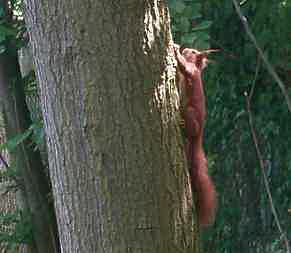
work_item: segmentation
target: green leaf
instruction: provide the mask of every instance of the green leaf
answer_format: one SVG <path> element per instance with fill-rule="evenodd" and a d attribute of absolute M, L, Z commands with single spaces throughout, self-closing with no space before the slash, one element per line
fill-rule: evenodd
<path fill-rule="evenodd" d="M 171 13 L 174 14 L 172 12 L 176 12 L 176 8 L 175 10 L 176 6 L 176 0 L 168 0 L 168 5 L 170 9 Z"/>
<path fill-rule="evenodd" d="M 0 33 L 0 43 L 4 41 L 6 38 L 6 36 Z"/>
<path fill-rule="evenodd" d="M 183 1 L 179 0 L 178 1 L 176 0 L 170 0 L 168 3 L 170 9 L 172 14 L 177 15 L 177 13 L 179 14 L 183 13 L 185 8 L 186 8 L 186 6 Z"/>
<path fill-rule="evenodd" d="M 204 31 L 198 31 L 200 32 L 195 32 L 192 34 L 196 34 L 197 38 L 201 40 L 209 40 L 210 37 L 208 32 Z"/>
<path fill-rule="evenodd" d="M 190 27 L 190 23 L 188 18 L 184 17 L 181 17 L 180 20 L 180 31 L 184 32 L 188 32 Z"/>
<path fill-rule="evenodd" d="M 192 45 L 195 39 L 197 39 L 196 34 L 194 33 L 188 33 L 184 35 L 181 37 L 181 43 L 183 44 Z"/>
<path fill-rule="evenodd" d="M 201 14 L 199 10 L 191 8 L 191 6 L 187 6 L 184 11 L 183 13 L 183 17 L 184 16 L 190 19 L 191 21 L 191 19 L 200 18 L 201 16 Z"/>
<path fill-rule="evenodd" d="M 33 129 L 30 128 L 23 133 L 24 134 L 19 134 L 10 139 L 5 143 L 1 145 L 0 146 L 0 150 L 6 149 L 10 150 L 14 150 L 17 146 L 18 145 L 28 138 L 31 134 L 33 130 Z"/>
<path fill-rule="evenodd" d="M 0 45 L 0 54 L 4 53 L 6 51 L 6 47 L 2 45 Z M 1 42 L 1 41 L 0 40 L 0 42 Z"/>
<path fill-rule="evenodd" d="M 202 4 L 198 3 L 196 3 L 193 1 L 191 1 L 190 5 L 193 11 L 200 12 L 201 12 L 202 8 Z"/>
<path fill-rule="evenodd" d="M 177 1 L 179 2 L 176 2 L 176 4 L 175 8 L 177 13 L 183 13 L 184 9 L 186 8 L 185 4 L 181 1 Z"/>
<path fill-rule="evenodd" d="M 35 149 L 36 148 L 37 149 L 39 145 L 43 145 L 44 144 L 45 136 L 43 126 L 43 122 L 41 121 L 37 121 L 37 122 L 31 125 L 30 128 L 33 131 L 32 140 L 36 145 Z"/>
<path fill-rule="evenodd" d="M 2 7 L 0 7 L 0 17 L 4 17 L 5 11 L 4 13 L 4 8 Z"/>
<path fill-rule="evenodd" d="M 192 31 L 198 31 L 207 29 L 212 25 L 212 21 L 204 21 L 197 26 L 193 28 L 192 27 Z"/>

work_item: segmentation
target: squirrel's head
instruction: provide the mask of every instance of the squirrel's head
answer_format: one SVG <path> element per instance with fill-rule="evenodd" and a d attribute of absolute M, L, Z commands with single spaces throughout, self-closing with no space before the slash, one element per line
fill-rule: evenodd
<path fill-rule="evenodd" d="M 217 52 L 219 50 L 212 49 L 203 51 L 199 51 L 195 49 L 187 48 L 185 48 L 181 50 L 181 54 L 183 55 L 187 62 L 191 62 L 194 63 L 198 70 L 199 69 L 201 71 L 207 66 L 210 61 L 208 59 L 208 55 L 213 52 Z"/>

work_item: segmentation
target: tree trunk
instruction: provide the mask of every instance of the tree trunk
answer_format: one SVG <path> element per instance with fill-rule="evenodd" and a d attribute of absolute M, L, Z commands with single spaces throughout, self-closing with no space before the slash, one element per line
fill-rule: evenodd
<path fill-rule="evenodd" d="M 181 136 L 178 124 L 180 119 L 177 91 L 175 85 L 175 71 L 173 55 L 167 48 L 171 40 L 168 11 L 164 1 L 139 1 L 125 0 L 119 3 L 110 0 L 102 1 L 89 0 L 81 2 L 76 0 L 51 1 L 39 0 L 25 0 L 26 20 L 33 50 L 38 80 L 40 85 L 42 105 L 48 148 L 49 163 L 62 252 L 74 253 L 101 252 L 194 252 L 197 248 L 197 226 L 193 224 L 191 192 Z"/>

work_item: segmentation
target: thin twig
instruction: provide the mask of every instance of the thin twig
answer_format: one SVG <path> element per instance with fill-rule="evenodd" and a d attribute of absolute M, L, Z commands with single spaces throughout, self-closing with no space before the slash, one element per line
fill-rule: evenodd
<path fill-rule="evenodd" d="M 0 159 L 1 161 L 4 165 L 6 169 L 9 169 L 9 165 L 8 164 L 1 153 L 0 154 Z"/>
<path fill-rule="evenodd" d="M 266 190 L 270 205 L 275 221 L 277 227 L 285 243 L 287 253 L 290 253 L 290 251 L 288 239 L 281 226 L 278 215 L 276 209 L 274 205 L 273 198 L 271 192 L 270 187 L 265 170 L 265 165 L 264 163 L 262 154 L 260 150 L 256 132 L 253 120 L 251 109 L 251 100 L 253 95 L 256 82 L 258 73 L 259 71 L 260 64 L 258 63 L 257 65 L 255 77 L 249 96 L 246 92 L 247 109 L 249 118 L 249 123 L 251 131 L 252 137 L 255 147 L 260 166 L 262 172 L 264 184 Z"/>
<path fill-rule="evenodd" d="M 291 114 L 291 101 L 285 86 L 280 78 L 276 72 L 273 66 L 272 66 L 260 47 L 259 46 L 255 37 L 250 28 L 248 24 L 247 18 L 243 15 L 239 6 L 236 0 L 232 0 L 233 3 L 236 11 L 246 31 L 246 32 L 250 39 L 253 43 L 259 54 L 259 55 L 265 64 L 267 69 L 271 76 L 272 76 L 279 86 L 285 98 L 288 108 L 288 109 Z"/>

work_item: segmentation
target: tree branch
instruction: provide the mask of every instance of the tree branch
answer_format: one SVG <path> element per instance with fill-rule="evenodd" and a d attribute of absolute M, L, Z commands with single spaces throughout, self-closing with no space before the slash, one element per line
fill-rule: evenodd
<path fill-rule="evenodd" d="M 236 0 L 232 0 L 233 3 L 236 11 L 246 31 L 246 32 L 250 39 L 253 43 L 259 54 L 259 55 L 265 64 L 267 69 L 271 76 L 272 76 L 279 86 L 285 98 L 288 108 L 288 109 L 291 114 L 291 101 L 285 86 L 276 72 L 274 68 L 270 63 L 260 47 L 259 46 L 255 37 L 250 28 L 248 24 L 247 18 L 243 15 L 239 6 Z"/>
<path fill-rule="evenodd" d="M 8 164 L 1 153 L 0 154 L 0 160 L 4 165 L 6 169 L 9 169 L 9 165 Z"/>
<path fill-rule="evenodd" d="M 269 184 L 265 170 L 265 166 L 262 154 L 260 150 L 256 132 L 253 120 L 251 109 L 251 100 L 253 95 L 257 77 L 259 71 L 260 65 L 259 59 L 258 58 L 258 63 L 257 65 L 256 72 L 252 87 L 249 95 L 245 93 L 247 105 L 247 109 L 249 118 L 249 124 L 253 141 L 255 146 L 256 152 L 259 162 L 263 177 L 264 184 L 267 194 L 271 209 L 272 212 L 275 220 L 276 225 L 284 241 L 287 253 L 290 253 L 290 251 L 288 239 L 282 228 L 280 224 L 279 218 L 275 207 L 274 204 Z"/>

